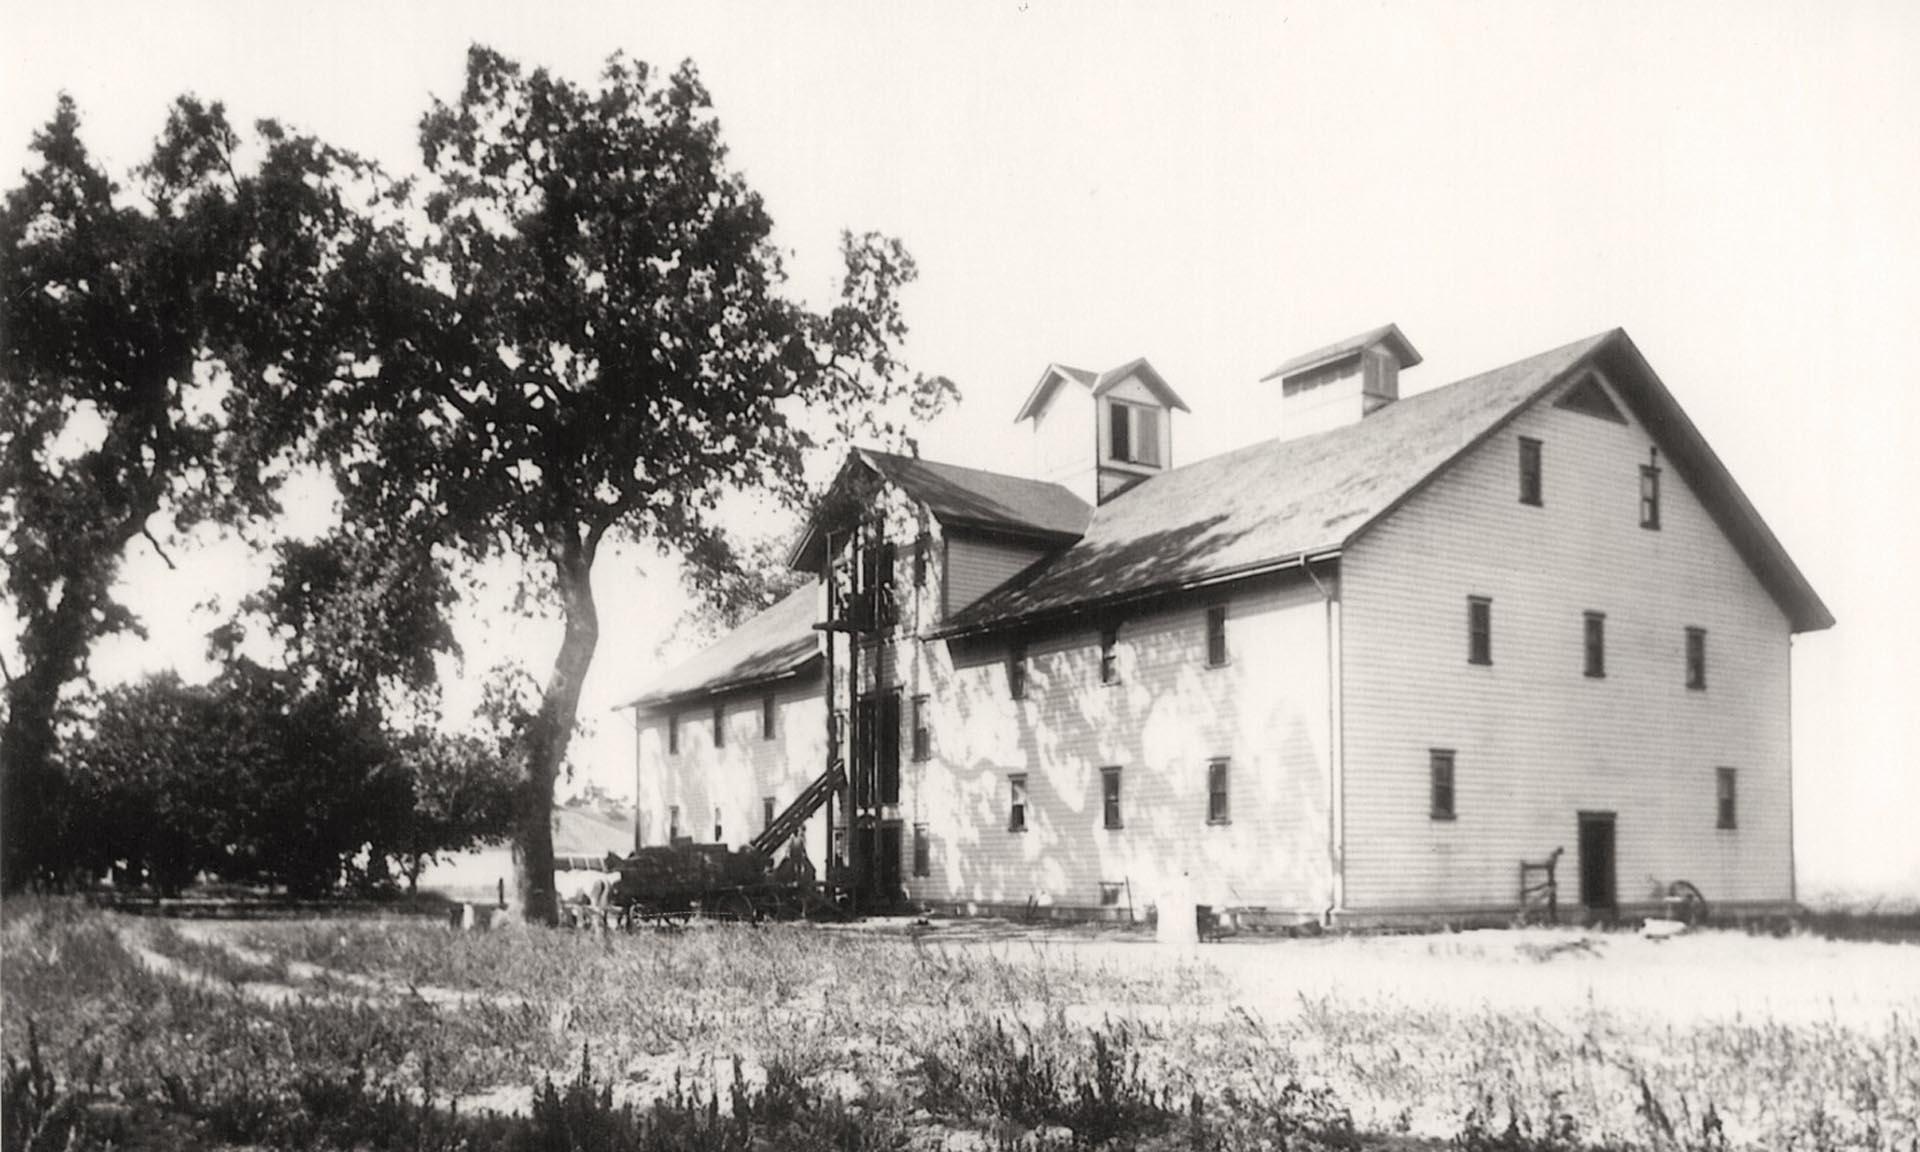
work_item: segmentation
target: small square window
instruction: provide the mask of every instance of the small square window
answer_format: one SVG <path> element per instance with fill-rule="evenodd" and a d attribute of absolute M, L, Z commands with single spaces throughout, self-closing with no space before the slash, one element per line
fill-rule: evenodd
<path fill-rule="evenodd" d="M 1687 627 L 1686 632 L 1686 688 L 1703 691 L 1706 687 L 1706 629 L 1698 627 Z"/>
<path fill-rule="evenodd" d="M 930 758 L 930 734 L 928 713 L 929 699 L 926 695 L 919 695 L 912 698 L 912 759 L 917 762 L 925 761 Z"/>
<path fill-rule="evenodd" d="M 1473 664 L 1491 665 L 1491 602 L 1489 598 L 1475 596 L 1468 598 L 1469 614 L 1469 662 Z"/>
<path fill-rule="evenodd" d="M 1027 649 L 1025 643 L 1016 643 L 1011 647 L 1008 658 L 1007 671 L 1009 693 L 1011 698 L 1017 700 L 1024 699 L 1026 695 L 1027 679 Z"/>
<path fill-rule="evenodd" d="M 928 825 L 922 823 L 914 824 L 913 835 L 913 856 L 912 871 L 914 876 L 923 878 L 930 876 L 930 838 Z"/>
<path fill-rule="evenodd" d="M 1455 800 L 1455 753 L 1450 749 L 1431 749 L 1430 754 L 1430 819 L 1450 821 L 1456 819 Z"/>
<path fill-rule="evenodd" d="M 724 715 L 724 705 L 717 701 L 713 704 L 712 713 L 713 743 L 715 748 L 725 747 Z"/>
<path fill-rule="evenodd" d="M 1009 831 L 1025 831 L 1027 827 L 1027 784 L 1028 778 L 1026 774 L 1011 774 L 1008 779 L 1010 787 Z"/>
<path fill-rule="evenodd" d="M 1543 505 L 1542 442 L 1536 439 L 1521 436 L 1518 440 L 1519 448 L 1519 498 L 1521 503 L 1536 506 Z"/>
<path fill-rule="evenodd" d="M 1716 829 L 1737 829 L 1736 793 L 1737 783 L 1736 770 L 1728 767 L 1716 768 Z"/>
<path fill-rule="evenodd" d="M 1230 823 L 1229 785 L 1229 759 L 1222 758 L 1211 761 L 1208 766 L 1207 782 L 1208 786 L 1208 824 L 1223 824 Z"/>
<path fill-rule="evenodd" d="M 771 740 L 775 738 L 777 714 L 775 694 L 767 693 L 763 696 L 761 707 L 762 735 L 764 740 Z"/>
<path fill-rule="evenodd" d="M 1207 609 L 1206 618 L 1207 644 L 1207 661 L 1209 667 L 1218 667 L 1226 665 L 1229 659 L 1226 624 L 1227 620 L 1227 610 L 1225 605 L 1216 605 Z"/>
<path fill-rule="evenodd" d="M 669 714 L 667 728 L 668 754 L 677 754 L 679 750 L 679 729 L 678 716 L 677 712 Z"/>
<path fill-rule="evenodd" d="M 1117 767 L 1107 767 L 1102 769 L 1102 803 L 1104 827 L 1108 829 L 1119 829 L 1123 827 L 1121 805 L 1121 769 Z"/>
<path fill-rule="evenodd" d="M 1589 611 L 1584 614 L 1584 674 L 1591 678 L 1605 678 L 1605 613 Z"/>
<path fill-rule="evenodd" d="M 1102 630 L 1100 638 L 1100 679 L 1102 684 L 1115 684 L 1119 681 L 1117 661 L 1117 640 L 1118 628 L 1110 627 Z"/>
<path fill-rule="evenodd" d="M 1660 470 L 1657 465 L 1649 464 L 1640 466 L 1640 526 L 1647 529 L 1657 530 L 1661 527 L 1660 516 Z"/>

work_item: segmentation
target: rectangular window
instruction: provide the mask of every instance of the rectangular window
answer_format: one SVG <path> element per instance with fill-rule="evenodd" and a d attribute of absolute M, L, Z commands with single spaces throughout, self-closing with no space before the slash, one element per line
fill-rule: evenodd
<path fill-rule="evenodd" d="M 776 701 L 773 693 L 768 693 L 763 696 L 761 709 L 762 729 L 763 740 L 774 740 L 776 729 Z"/>
<path fill-rule="evenodd" d="M 1656 465 L 1649 464 L 1640 466 L 1640 527 L 1656 530 L 1660 528 L 1660 470 Z"/>
<path fill-rule="evenodd" d="M 1431 749 L 1430 754 L 1430 817 L 1434 820 L 1454 820 L 1456 816 L 1455 805 L 1455 752 L 1445 749 Z"/>
<path fill-rule="evenodd" d="M 930 838 L 928 826 L 924 823 L 914 824 L 913 837 L 913 859 L 912 870 L 915 877 L 928 877 L 930 873 Z"/>
<path fill-rule="evenodd" d="M 927 577 L 930 547 L 930 535 L 923 531 L 916 538 L 914 548 L 913 573 L 914 587 L 919 588 L 925 586 Z"/>
<path fill-rule="evenodd" d="M 712 709 L 713 743 L 715 748 L 723 748 L 725 743 L 724 724 L 724 707 L 723 703 L 716 701 Z"/>
<path fill-rule="evenodd" d="M 678 713 L 669 713 L 667 729 L 667 741 L 669 754 L 677 754 L 679 750 L 679 734 Z"/>
<path fill-rule="evenodd" d="M 1542 445 L 1539 440 L 1521 436 L 1518 441 L 1519 447 L 1519 481 L 1520 487 L 1519 500 L 1524 504 L 1539 506 L 1543 504 L 1542 459 Z"/>
<path fill-rule="evenodd" d="M 1024 699 L 1026 695 L 1027 667 L 1027 649 L 1025 643 L 1015 643 L 1010 648 L 1007 667 L 1008 688 L 1011 698 L 1017 700 Z"/>
<path fill-rule="evenodd" d="M 1227 824 L 1230 820 L 1229 789 L 1229 759 L 1222 758 L 1211 761 L 1208 766 L 1207 782 L 1208 786 L 1208 824 Z"/>
<path fill-rule="evenodd" d="M 929 760 L 930 756 L 930 734 L 928 712 L 929 697 L 923 695 L 913 697 L 912 704 L 912 759 L 917 762 Z"/>
<path fill-rule="evenodd" d="M 1120 904 L 1124 888 L 1124 882 L 1104 882 L 1099 882 L 1099 905 L 1103 907 L 1116 907 Z"/>
<path fill-rule="evenodd" d="M 1702 690 L 1706 689 L 1706 629 L 1698 627 L 1687 627 L 1686 632 L 1686 687 L 1690 689 Z"/>
<path fill-rule="evenodd" d="M 775 797 L 766 795 L 763 799 L 763 830 L 771 828 L 774 822 L 776 812 Z"/>
<path fill-rule="evenodd" d="M 1733 829 L 1737 828 L 1736 797 L 1736 770 L 1728 767 L 1716 768 L 1716 828 L 1721 829 Z"/>
<path fill-rule="evenodd" d="M 1110 432 L 1109 454 L 1112 459 L 1126 461 L 1132 459 L 1131 423 L 1127 406 L 1123 404 L 1109 402 Z"/>
<path fill-rule="evenodd" d="M 1605 613 L 1589 611 L 1584 614 L 1584 674 L 1591 678 L 1603 678 L 1605 674 Z"/>
<path fill-rule="evenodd" d="M 1134 453 L 1131 458 L 1134 462 L 1155 467 L 1161 465 L 1158 425 L 1158 411 L 1150 408 L 1134 408 L 1132 412 L 1134 425 L 1133 440 Z"/>
<path fill-rule="evenodd" d="M 1206 616 L 1207 648 L 1207 662 L 1210 667 L 1219 667 L 1228 663 L 1229 655 L 1226 630 L 1227 610 L 1223 604 L 1208 608 Z"/>
<path fill-rule="evenodd" d="M 1102 630 L 1100 638 L 1100 679 L 1102 684 L 1113 684 L 1118 682 L 1117 652 L 1117 628 L 1107 628 Z"/>
<path fill-rule="evenodd" d="M 1010 790 L 1009 831 L 1024 831 L 1027 827 L 1027 774 L 1011 774 L 1009 778 Z"/>
<path fill-rule="evenodd" d="M 669 807 L 669 844 L 681 838 L 680 806 L 674 805 Z"/>
<path fill-rule="evenodd" d="M 1473 664 L 1491 665 L 1491 602 L 1488 597 L 1468 597 L 1469 611 L 1469 662 Z"/>
<path fill-rule="evenodd" d="M 1118 829 L 1123 827 L 1121 808 L 1121 769 L 1117 767 L 1107 767 L 1102 769 L 1102 800 L 1104 827 L 1108 829 Z"/>
<path fill-rule="evenodd" d="M 713 839 L 717 844 L 723 840 L 722 815 L 721 810 L 719 806 L 715 806 L 713 816 Z"/>

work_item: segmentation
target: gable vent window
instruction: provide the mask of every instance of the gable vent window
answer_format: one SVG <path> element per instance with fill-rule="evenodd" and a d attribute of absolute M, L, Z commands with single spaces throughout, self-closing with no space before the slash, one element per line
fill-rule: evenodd
<path fill-rule="evenodd" d="M 1225 666 L 1229 660 L 1226 625 L 1227 619 L 1227 609 L 1223 604 L 1207 608 L 1206 624 L 1207 664 L 1211 667 Z"/>
<path fill-rule="evenodd" d="M 1469 663 L 1488 666 L 1492 663 L 1491 652 L 1491 600 L 1485 597 L 1468 597 L 1469 619 Z"/>
<path fill-rule="evenodd" d="M 1117 660 L 1117 628 L 1107 628 L 1102 630 L 1100 641 L 1100 680 L 1102 684 L 1115 684 L 1119 680 Z"/>
<path fill-rule="evenodd" d="M 1661 527 L 1660 508 L 1660 469 L 1654 462 L 1640 466 L 1640 527 L 1657 531 Z"/>
<path fill-rule="evenodd" d="M 1605 668 L 1605 613 L 1589 611 L 1584 614 L 1584 674 L 1591 678 L 1605 678 Z"/>
<path fill-rule="evenodd" d="M 1160 441 L 1157 410 L 1109 401 L 1109 456 L 1115 460 L 1157 467 L 1160 463 Z"/>
<path fill-rule="evenodd" d="M 1706 629 L 1698 627 L 1687 627 L 1686 632 L 1686 688 L 1703 691 L 1706 687 Z"/>
<path fill-rule="evenodd" d="M 1011 699 L 1020 700 L 1026 698 L 1027 678 L 1027 651 L 1025 643 L 1016 643 L 1010 649 L 1007 665 L 1007 675 L 1009 692 Z"/>
<path fill-rule="evenodd" d="M 1451 821 L 1456 819 L 1455 802 L 1455 752 L 1448 749 L 1431 749 L 1430 754 L 1430 818 L 1436 821 Z"/>
<path fill-rule="evenodd" d="M 1519 447 L 1519 498 L 1521 503 L 1536 506 L 1543 505 L 1542 454 L 1542 442 L 1536 439 L 1521 436 L 1518 441 Z"/>
<path fill-rule="evenodd" d="M 1726 830 L 1737 829 L 1736 794 L 1737 779 L 1735 769 L 1726 767 L 1716 768 L 1716 828 Z"/>

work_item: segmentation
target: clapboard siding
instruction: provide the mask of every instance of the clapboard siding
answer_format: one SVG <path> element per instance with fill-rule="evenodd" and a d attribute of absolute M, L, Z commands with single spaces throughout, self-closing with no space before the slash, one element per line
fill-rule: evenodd
<path fill-rule="evenodd" d="M 946 560 L 945 611 L 950 617 L 1022 571 L 1046 554 L 1045 550 L 1035 546 L 967 533 L 948 533 L 945 538 Z"/>
<path fill-rule="evenodd" d="M 1662 525 L 1656 532 L 1639 527 L 1639 471 L 1652 445 L 1648 432 L 1540 402 L 1361 538 L 1343 559 L 1346 905 L 1355 911 L 1510 906 L 1517 897 L 1517 864 L 1563 846 L 1562 899 L 1579 899 L 1578 811 L 1617 812 L 1617 885 L 1622 902 L 1644 902 L 1659 884 L 1685 877 L 1715 902 L 1787 900 L 1792 894 L 1788 697 L 1789 623 L 1673 469 L 1661 461 Z M 1456 751 L 1456 821 L 1429 818 L 1429 754 L 1433 747 Z M 1544 506 L 1518 501 L 1517 437 L 1536 437 L 1544 446 Z M 1468 597 L 1492 599 L 1492 665 L 1468 664 Z M 1583 676 L 1583 612 L 1605 612 L 1606 677 Z M 1738 829 L 1715 829 L 1715 768 L 1738 770 Z M 1708 629 L 1707 690 L 1685 687 L 1685 628 Z"/>
<path fill-rule="evenodd" d="M 699 842 L 712 842 L 714 807 L 721 808 L 722 842 L 740 848 L 764 829 L 763 798 L 774 796 L 776 815 L 826 768 L 825 716 L 818 676 L 783 682 L 774 688 L 776 722 L 774 739 L 762 738 L 762 692 L 750 691 L 723 696 L 725 746 L 714 748 L 711 699 L 680 705 L 679 752 L 668 753 L 668 711 L 639 711 L 636 716 L 636 788 L 640 837 L 649 845 L 665 844 L 669 831 L 669 806 L 680 806 L 681 832 Z M 824 814 L 818 814 L 808 823 L 806 849 L 817 867 L 823 867 L 827 846 Z"/>
<path fill-rule="evenodd" d="M 1027 699 L 1009 698 L 1005 639 L 968 644 L 916 643 L 901 661 L 905 695 L 926 694 L 932 709 L 932 758 L 907 767 L 907 821 L 929 826 L 932 875 L 908 880 L 914 899 L 956 903 L 1097 906 L 1102 882 L 1125 885 L 1142 911 L 1169 880 L 1187 872 L 1200 903 L 1318 912 L 1328 903 L 1328 684 L 1325 604 L 1310 582 L 1242 586 L 1228 597 L 1231 663 L 1218 669 L 1205 665 L 1205 606 L 1199 602 L 1126 619 L 1118 630 L 1119 684 L 1099 683 L 1099 633 L 1091 627 L 1030 637 Z M 1207 764 L 1215 756 L 1231 760 L 1231 823 L 1207 823 Z M 1100 769 L 1121 767 L 1123 829 L 1104 828 Z M 1028 831 L 1008 831 L 1010 774 L 1028 775 Z"/>

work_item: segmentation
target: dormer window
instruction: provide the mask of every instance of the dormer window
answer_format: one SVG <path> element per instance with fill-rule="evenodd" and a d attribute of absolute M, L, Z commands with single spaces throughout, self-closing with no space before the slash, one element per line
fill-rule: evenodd
<path fill-rule="evenodd" d="M 1161 465 L 1158 410 L 1110 400 L 1109 405 L 1109 455 L 1113 460 L 1156 467 Z"/>

